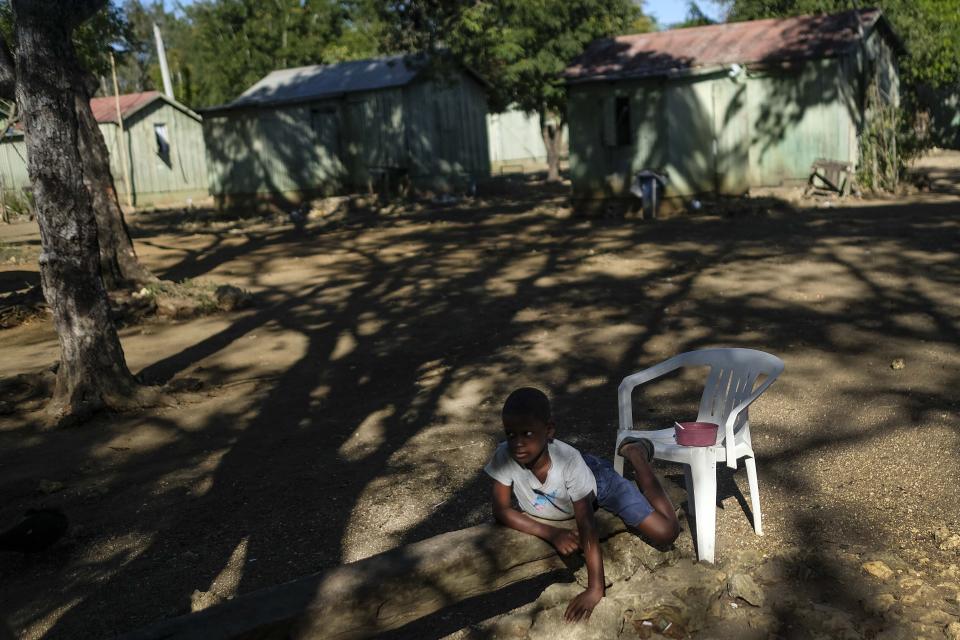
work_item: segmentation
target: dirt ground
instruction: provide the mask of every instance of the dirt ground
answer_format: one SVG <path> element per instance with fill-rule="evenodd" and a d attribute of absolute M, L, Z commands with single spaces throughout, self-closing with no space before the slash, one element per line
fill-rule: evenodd
<path fill-rule="evenodd" d="M 723 473 L 717 529 L 717 555 L 848 542 L 896 552 L 932 575 L 960 561 L 957 550 L 939 550 L 932 533 L 939 525 L 960 533 L 960 399 L 960 155 L 940 154 L 924 160 L 932 191 L 881 201 L 828 201 L 803 209 L 783 203 L 706 203 L 699 214 L 651 222 L 572 218 L 563 192 L 532 184 L 510 196 L 480 198 L 442 207 L 421 205 L 298 223 L 246 219 L 216 222 L 198 212 L 139 213 L 130 218 L 138 252 L 161 277 L 235 284 L 253 292 L 253 308 L 180 322 L 150 321 L 120 330 L 129 366 L 151 383 L 182 381 L 166 407 L 103 417 L 71 430 L 45 429 L 39 412 L 19 407 L 0 417 L 0 529 L 15 523 L 27 508 L 60 507 L 73 524 L 66 538 L 42 556 L 0 555 L 0 613 L 23 638 L 103 638 L 189 611 L 194 591 L 231 595 L 255 590 L 488 519 L 488 483 L 481 469 L 500 437 L 499 407 L 510 389 L 533 383 L 554 397 L 559 437 L 591 453 L 610 456 L 617 426 L 616 389 L 622 377 L 682 351 L 714 346 L 755 347 L 781 356 L 787 371 L 751 411 L 766 534 L 756 538 L 744 510 L 745 472 Z M 49 321 L 42 317 L 0 333 L 0 379 L 42 370 L 57 360 L 57 342 Z M 659 428 L 696 415 L 698 376 L 685 374 L 635 397 L 640 425 Z M 36 225 L 0 225 L 0 295 L 38 283 Z M 673 482 L 682 483 L 680 470 L 662 467 Z"/>

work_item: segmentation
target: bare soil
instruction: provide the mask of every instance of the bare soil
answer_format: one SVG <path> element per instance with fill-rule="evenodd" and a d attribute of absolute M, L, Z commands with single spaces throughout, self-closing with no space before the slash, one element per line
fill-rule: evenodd
<path fill-rule="evenodd" d="M 925 160 L 932 191 L 888 200 L 805 203 L 706 203 L 698 215 L 651 221 L 572 218 L 564 192 L 531 183 L 509 195 L 465 200 L 449 206 L 413 205 L 293 222 L 257 219 L 220 220 L 194 211 L 131 215 L 137 251 L 161 278 L 235 284 L 253 293 L 253 308 L 183 321 L 152 320 L 120 330 L 128 364 L 146 380 L 173 388 L 168 407 L 104 416 L 69 430 L 45 430 L 38 403 L 9 401 L 0 420 L 0 529 L 13 525 L 27 508 L 60 507 L 73 523 L 66 538 L 41 556 L 0 555 L 0 613 L 23 638 L 103 638 L 189 611 L 194 591 L 230 597 L 488 519 L 488 483 L 481 469 L 500 437 L 499 407 L 512 388 L 533 383 L 554 397 L 559 437 L 593 454 L 610 455 L 617 421 L 616 390 L 621 377 L 683 351 L 714 346 L 745 346 L 775 353 L 786 361 L 786 372 L 752 411 L 766 535 L 756 538 L 745 510 L 746 475 L 723 473 L 717 539 L 718 555 L 847 542 L 897 553 L 933 576 L 960 561 L 957 551 L 939 549 L 932 533 L 939 525 L 960 532 L 960 403 L 956 391 L 960 383 L 960 162 L 954 153 Z M 40 315 L 0 334 L 0 382 L 43 370 L 57 360 L 57 342 L 49 320 Z M 659 428 L 696 415 L 698 377 L 685 374 L 636 396 L 639 424 Z M 35 255 L 40 242 L 34 224 L 0 225 L 0 243 L 18 255 Z M 35 260 L 0 266 L 0 294 L 39 283 Z M 663 467 L 673 482 L 682 483 L 680 470 Z"/>

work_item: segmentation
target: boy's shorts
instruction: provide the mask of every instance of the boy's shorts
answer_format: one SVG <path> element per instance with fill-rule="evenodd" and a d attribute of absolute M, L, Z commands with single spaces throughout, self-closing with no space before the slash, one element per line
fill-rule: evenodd
<path fill-rule="evenodd" d="M 584 453 L 583 459 L 594 474 L 597 485 L 597 501 L 600 507 L 617 515 L 627 526 L 635 527 L 654 511 L 653 508 L 634 482 L 629 481 L 617 473 L 609 461 Z"/>

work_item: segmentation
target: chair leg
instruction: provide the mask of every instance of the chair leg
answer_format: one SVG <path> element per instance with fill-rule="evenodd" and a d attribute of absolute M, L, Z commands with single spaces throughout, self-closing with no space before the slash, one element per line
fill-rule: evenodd
<path fill-rule="evenodd" d="M 695 453 L 690 465 L 692 477 L 692 485 L 694 489 L 694 497 L 698 560 L 713 563 L 715 558 L 716 500 L 717 490 L 716 463 L 713 451 L 707 448 Z"/>
<path fill-rule="evenodd" d="M 753 518 L 755 531 L 757 535 L 763 535 L 758 481 L 755 460 L 751 455 L 744 460 L 746 467 L 751 500 Z"/>
<path fill-rule="evenodd" d="M 616 453 L 614 455 L 614 469 L 619 475 L 623 476 L 624 462 L 624 457 Z"/>

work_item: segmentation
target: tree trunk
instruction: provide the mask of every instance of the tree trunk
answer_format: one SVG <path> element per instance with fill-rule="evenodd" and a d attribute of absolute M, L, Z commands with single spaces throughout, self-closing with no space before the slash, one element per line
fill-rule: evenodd
<path fill-rule="evenodd" d="M 548 169 L 547 182 L 560 182 L 560 172 L 559 165 L 562 140 L 563 121 L 562 119 L 557 123 L 547 123 L 547 115 L 545 111 L 539 111 L 539 120 L 541 133 L 547 155 Z"/>
<path fill-rule="evenodd" d="M 82 69 L 77 68 L 76 73 L 75 106 L 78 118 L 78 129 L 79 151 L 82 162 L 83 180 L 91 196 L 96 221 L 100 255 L 101 273 L 105 285 L 109 290 L 136 284 L 142 284 L 158 280 L 137 258 L 119 202 L 109 163 L 109 154 L 102 134 L 90 109 L 90 100 L 95 79 Z"/>
<path fill-rule="evenodd" d="M 71 38 L 74 27 L 100 7 L 103 2 L 77 2 L 66 5 L 56 0 L 13 0 L 17 47 L 15 63 L 17 72 L 16 94 L 23 116 L 29 175 L 36 201 L 42 249 L 39 261 L 43 293 L 52 312 L 60 346 L 60 362 L 55 389 L 48 411 L 58 420 L 81 418 L 98 409 L 125 404 L 138 388 L 126 364 L 122 348 L 109 313 L 108 299 L 101 277 L 96 223 L 90 194 L 83 181 L 79 123 L 75 103 L 76 71 L 80 68 Z"/>

